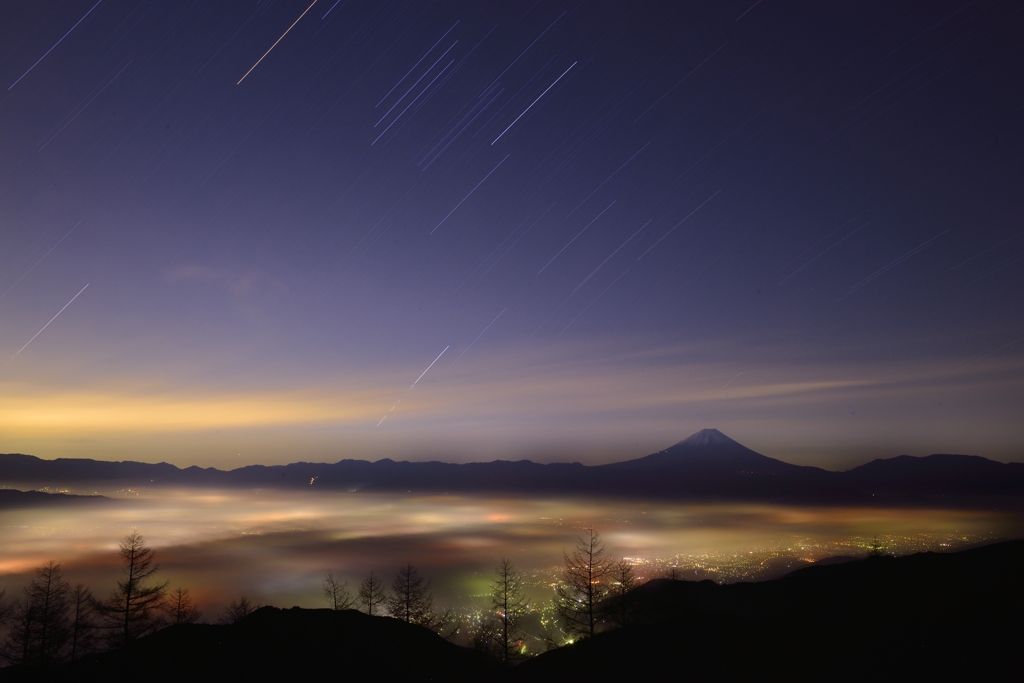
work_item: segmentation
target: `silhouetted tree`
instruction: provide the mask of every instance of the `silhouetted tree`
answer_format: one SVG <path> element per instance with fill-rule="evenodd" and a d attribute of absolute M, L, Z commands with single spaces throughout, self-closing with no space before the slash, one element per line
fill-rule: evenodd
<path fill-rule="evenodd" d="M 390 615 L 401 620 L 426 627 L 436 632 L 446 639 L 452 638 L 458 629 L 458 625 L 455 621 L 451 609 L 447 608 L 438 614 L 433 608 L 433 599 L 430 589 L 430 582 L 419 575 L 418 571 L 414 565 L 408 564 L 399 569 L 392 583 L 392 595 L 385 598 L 385 604 Z"/>
<path fill-rule="evenodd" d="M 95 648 L 96 623 L 95 618 L 95 601 L 89 588 L 80 583 L 72 588 L 69 595 L 71 628 L 70 658 L 72 661 L 81 656 L 92 652 Z"/>
<path fill-rule="evenodd" d="M 398 569 L 392 583 L 392 595 L 386 599 L 386 604 L 391 615 L 406 622 L 429 626 L 433 619 L 433 600 L 430 590 L 430 583 L 420 576 L 415 566 L 410 563 Z"/>
<path fill-rule="evenodd" d="M 363 582 L 359 590 L 358 595 L 359 603 L 366 613 L 372 616 L 376 613 L 379 615 L 383 610 L 387 597 L 383 583 L 376 577 L 371 569 L 370 575 Z"/>
<path fill-rule="evenodd" d="M 17 600 L 12 607 L 11 625 L 3 645 L 2 655 L 5 660 L 12 664 L 30 664 L 34 655 L 33 636 L 35 629 L 35 607 L 31 601 L 25 601 Z"/>
<path fill-rule="evenodd" d="M 53 664 L 62 660 L 70 632 L 68 595 L 70 587 L 63 579 L 59 564 L 51 561 L 37 570 L 37 578 L 31 582 L 27 590 L 28 598 L 38 605 L 36 622 L 38 627 L 38 664 Z"/>
<path fill-rule="evenodd" d="M 566 632 L 573 635 L 594 636 L 601 618 L 599 604 L 606 595 L 605 581 L 611 572 L 611 565 L 604 557 L 605 548 L 598 532 L 591 528 L 587 530 L 587 535 L 578 539 L 573 555 L 564 554 L 563 581 L 556 586 L 555 607 L 565 624 Z"/>
<path fill-rule="evenodd" d="M 191 599 L 188 589 L 179 587 L 170 593 L 164 604 L 164 609 L 170 624 L 177 624 L 196 623 L 203 615 Z"/>
<path fill-rule="evenodd" d="M 620 628 L 628 626 L 630 592 L 637 587 L 638 583 L 633 573 L 633 567 L 625 561 L 621 561 L 612 568 L 612 581 L 607 602 L 606 614 L 609 620 Z"/>
<path fill-rule="evenodd" d="M 450 606 L 439 613 L 434 613 L 430 622 L 425 625 L 446 640 L 451 640 L 460 631 L 461 623 L 456 618 Z"/>
<path fill-rule="evenodd" d="M 522 639 L 526 632 L 521 628 L 522 620 L 528 611 L 529 601 L 524 592 L 523 579 L 510 560 L 503 557 L 495 570 L 496 578 L 491 584 L 491 594 L 492 608 L 496 619 L 495 640 L 498 656 L 506 666 L 522 653 Z"/>
<path fill-rule="evenodd" d="M 126 645 L 134 640 L 155 630 L 161 626 L 159 616 L 168 582 L 155 584 L 151 583 L 160 566 L 154 563 L 154 551 L 146 545 L 141 533 L 133 532 L 125 537 L 120 544 L 120 553 L 123 563 L 122 578 L 118 580 L 116 589 L 112 591 L 107 599 L 97 604 L 97 608 L 111 634 L 111 644 Z"/>
<path fill-rule="evenodd" d="M 10 619 L 13 610 L 12 606 L 7 603 L 5 599 L 6 595 L 6 589 L 0 589 L 0 628 L 4 627 Z M 6 646 L 0 642 L 0 657 L 2 657 Z"/>
<path fill-rule="evenodd" d="M 4 658 L 11 662 L 32 665 L 51 665 L 60 663 L 66 658 L 71 628 L 69 616 L 69 585 L 63 579 L 59 564 L 51 561 L 36 570 L 36 577 L 25 587 L 23 599 L 15 605 L 13 623 L 3 650 Z"/>
<path fill-rule="evenodd" d="M 500 655 L 499 644 L 498 645 L 500 624 L 497 620 L 489 618 L 484 618 L 479 625 L 470 632 L 468 639 L 470 647 L 488 656 L 496 657 Z"/>
<path fill-rule="evenodd" d="M 335 576 L 330 569 L 325 573 L 322 585 L 323 592 L 329 607 L 334 610 L 343 610 L 352 608 L 355 602 L 355 600 L 348 591 L 346 581 Z"/>
<path fill-rule="evenodd" d="M 243 596 L 236 600 L 232 600 L 224 610 L 219 621 L 223 624 L 234 624 L 254 612 L 258 607 L 249 601 L 246 597 Z"/>

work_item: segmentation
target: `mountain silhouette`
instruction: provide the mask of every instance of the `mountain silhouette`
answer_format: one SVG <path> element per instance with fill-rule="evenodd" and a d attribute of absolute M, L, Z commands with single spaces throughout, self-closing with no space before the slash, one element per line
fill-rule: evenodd
<path fill-rule="evenodd" d="M 850 480 L 866 487 L 871 487 L 878 496 L 915 494 L 922 495 L 958 495 L 964 493 L 1018 495 L 1024 493 L 1024 464 L 1018 463 L 1003 464 L 977 456 L 949 454 L 935 454 L 924 457 L 913 457 L 904 455 L 888 459 L 878 459 L 855 468 L 845 474 Z"/>
<path fill-rule="evenodd" d="M 1015 540 L 954 553 L 922 553 L 904 557 L 876 557 L 802 569 L 773 581 L 719 585 L 710 581 L 694 582 L 662 579 L 648 582 L 629 594 L 627 602 L 631 619 L 626 628 L 607 632 L 543 654 L 513 670 L 513 679 L 535 683 L 563 683 L 568 680 L 652 680 L 672 677 L 717 680 L 844 681 L 883 680 L 1009 680 L 1019 674 L 1020 615 L 1024 607 L 1024 541 Z"/>
<path fill-rule="evenodd" d="M 228 471 L 194 466 L 182 469 L 168 463 L 110 462 L 82 459 L 45 460 L 25 454 L 0 454 L 0 486 L 21 487 L 84 485 L 97 488 L 180 486 L 199 487 L 320 488 L 348 491 L 392 491 L 423 493 L 471 493 L 496 492 L 525 495 L 587 495 L 640 497 L 671 500 L 712 499 L 805 504 L 834 504 L 959 505 L 1018 509 L 1024 506 L 1024 463 L 998 463 L 978 456 L 957 455 L 907 456 L 878 460 L 842 473 L 813 467 L 794 465 L 755 452 L 715 429 L 704 429 L 666 449 L 641 458 L 598 466 L 569 463 L 538 464 L 527 460 L 466 463 L 343 460 L 332 464 L 300 462 L 275 466 L 248 466 Z"/>
<path fill-rule="evenodd" d="M 768 474 L 795 473 L 804 469 L 821 470 L 793 465 L 760 454 L 742 445 L 716 429 L 704 429 L 662 451 L 641 458 L 602 466 L 609 469 L 622 470 L 648 470 L 665 469 L 695 473 L 731 473 Z"/>
<path fill-rule="evenodd" d="M 64 507 L 68 506 L 95 503 L 110 502 L 110 499 L 98 495 L 86 496 L 61 493 L 53 493 L 37 491 L 23 491 L 12 489 L 0 489 L 0 510 L 7 509 L 20 509 L 42 507 Z"/>

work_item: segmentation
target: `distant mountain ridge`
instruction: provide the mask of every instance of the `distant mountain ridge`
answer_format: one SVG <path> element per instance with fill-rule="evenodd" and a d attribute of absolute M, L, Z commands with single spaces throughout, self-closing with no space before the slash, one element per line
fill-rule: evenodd
<path fill-rule="evenodd" d="M 64 493 L 54 493 L 39 491 L 23 491 L 11 489 L 0 489 L 0 510 L 51 507 L 60 507 L 78 505 L 85 503 L 98 503 L 109 502 L 107 498 L 97 495 L 76 495 Z"/>
<path fill-rule="evenodd" d="M 459 464 L 450 463 L 343 460 L 332 464 L 300 462 L 276 466 L 252 465 L 228 471 L 196 467 L 181 468 L 165 463 L 113 462 L 82 459 L 45 460 L 24 454 L 0 454 L 0 486 L 51 486 L 92 483 L 135 487 L 186 486 L 281 488 L 313 487 L 340 490 L 456 493 L 497 492 L 526 495 L 586 495 L 680 499 L 716 499 L 808 503 L 855 504 L 883 503 L 921 505 L 939 503 L 1024 508 L 1024 463 L 999 463 L 977 456 L 938 454 L 925 457 L 902 456 L 877 460 L 842 473 L 786 463 L 755 452 L 714 429 L 704 429 L 668 448 L 638 459 L 597 466 L 568 463 L 540 464 L 525 460 Z"/>

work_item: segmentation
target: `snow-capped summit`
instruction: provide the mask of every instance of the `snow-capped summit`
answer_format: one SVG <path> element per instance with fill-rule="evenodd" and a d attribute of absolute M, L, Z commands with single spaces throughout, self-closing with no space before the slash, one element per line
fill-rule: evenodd
<path fill-rule="evenodd" d="M 702 430 L 664 450 L 641 458 L 604 466 L 613 469 L 649 470 L 662 469 L 709 474 L 721 474 L 734 473 L 770 475 L 801 470 L 802 468 L 760 454 L 742 445 L 714 428 Z"/>

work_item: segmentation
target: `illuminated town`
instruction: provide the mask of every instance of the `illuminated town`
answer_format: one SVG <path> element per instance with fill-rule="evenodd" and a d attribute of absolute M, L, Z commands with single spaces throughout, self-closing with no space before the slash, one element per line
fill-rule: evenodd
<path fill-rule="evenodd" d="M 641 584 L 657 579 L 671 579 L 691 581 L 711 580 L 720 584 L 773 579 L 825 560 L 840 562 L 846 559 L 859 559 L 871 554 L 884 554 L 898 557 L 921 552 L 949 552 L 1000 540 L 994 535 L 952 532 L 946 534 L 882 535 L 875 537 L 851 537 L 845 540 L 819 541 L 810 537 L 794 537 L 789 542 L 755 547 L 743 552 L 680 553 L 669 557 L 625 557 L 621 559 L 632 565 L 637 582 Z M 562 565 L 553 566 L 525 571 L 524 587 L 533 598 L 529 610 L 528 622 L 534 626 L 527 633 L 524 654 L 539 654 L 552 645 L 570 644 L 573 639 L 562 632 L 553 597 L 554 588 L 562 579 Z M 460 625 L 459 633 L 469 638 L 491 614 L 491 594 L 468 595 L 472 604 L 456 610 L 455 616 Z"/>

